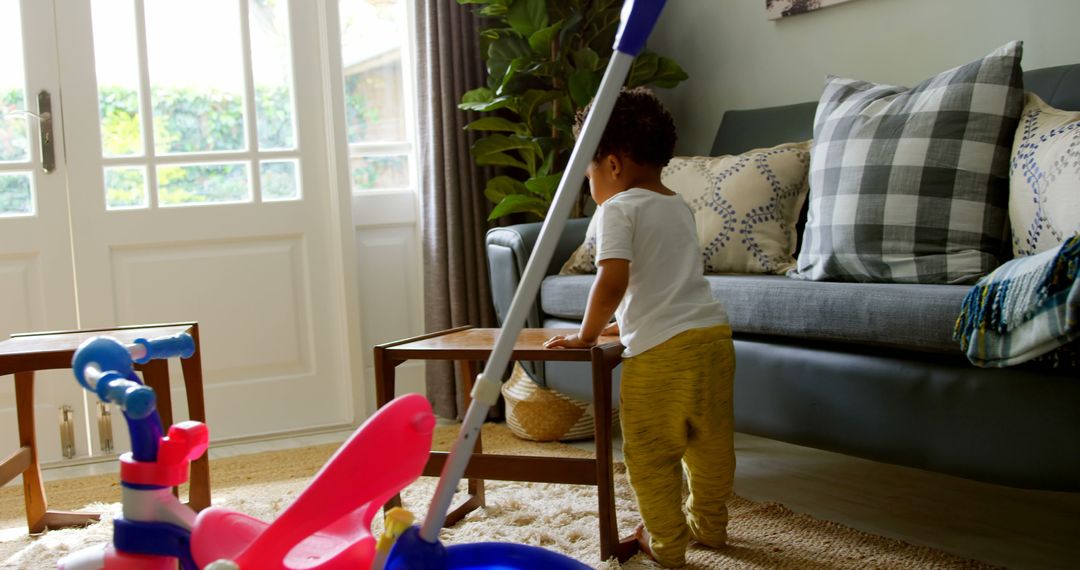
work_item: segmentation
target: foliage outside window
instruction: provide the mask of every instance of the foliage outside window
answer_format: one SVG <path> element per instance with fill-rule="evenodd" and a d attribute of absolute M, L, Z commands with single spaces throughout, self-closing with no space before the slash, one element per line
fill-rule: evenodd
<path fill-rule="evenodd" d="M 246 147 L 243 106 L 232 94 L 190 89 L 154 90 L 155 144 L 163 154 L 242 149 Z M 198 168 L 159 168 L 158 179 L 163 201 L 171 204 L 236 201 L 249 195 L 247 176 L 230 165 L 205 165 Z M 142 155 L 137 92 L 120 87 L 104 87 L 99 91 L 104 155 L 117 157 Z M 290 95 L 286 87 L 258 87 L 257 92 L 259 130 L 262 148 L 294 148 Z M 111 205 L 134 207 L 142 206 L 141 199 L 145 182 L 143 173 L 136 169 L 117 169 L 108 176 L 107 202 Z M 22 203 L 28 195 L 22 177 L 0 176 L 0 212 L 24 211 L 27 207 Z M 0 122 L 0 145 L 25 145 L 24 124 L 18 121 Z M 273 196 L 286 194 L 285 186 L 292 183 L 272 169 L 272 186 L 263 192 Z M 21 100 L 21 90 L 0 94 L 5 106 L 15 107 Z M 12 147 L 9 152 L 14 155 L 25 150 Z M 15 127 L 19 132 L 4 132 Z"/>
<path fill-rule="evenodd" d="M 0 162 L 17 162 L 26 160 L 29 155 L 29 134 L 25 117 L 16 113 L 25 107 L 22 89 L 13 89 L 0 93 Z M 23 174 L 12 174 L 0 173 L 0 216 L 15 214 L 19 215 L 32 213 L 29 176 Z"/>
<path fill-rule="evenodd" d="M 488 133 L 470 148 L 477 165 L 501 167 L 508 173 L 488 180 L 484 193 L 495 205 L 488 219 L 524 212 L 543 219 L 550 206 L 574 143 L 572 127 L 576 112 L 588 104 L 596 93 L 613 50 L 623 0 L 458 0 L 459 4 L 475 4 L 483 19 L 479 38 L 488 73 L 487 85 L 464 93 L 458 108 L 489 114 L 469 124 L 466 129 Z M 627 86 L 673 87 L 689 77 L 674 60 L 646 51 L 636 58 L 627 80 Z M 584 193 L 577 209 L 583 206 Z"/>

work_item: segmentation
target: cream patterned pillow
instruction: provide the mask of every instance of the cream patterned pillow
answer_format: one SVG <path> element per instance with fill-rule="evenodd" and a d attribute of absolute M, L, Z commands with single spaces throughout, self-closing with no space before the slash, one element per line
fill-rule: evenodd
<path fill-rule="evenodd" d="M 662 180 L 665 185 L 682 196 L 693 210 L 706 273 L 753 273 L 782 274 L 795 266 L 794 254 L 797 242 L 796 224 L 808 192 L 809 141 L 753 150 L 742 154 L 713 157 L 675 157 L 663 171 Z"/>
<path fill-rule="evenodd" d="M 1053 108 L 1030 91 L 1026 96 L 1024 109 L 1013 143 L 1010 167 L 1010 187 L 1009 208 L 1014 256 L 1026 256 L 1052 249 L 1080 230 L 1080 112 L 1069 112 Z"/>
<path fill-rule="evenodd" d="M 592 216 L 588 225 L 583 243 L 575 250 L 561 268 L 559 275 L 588 274 L 597 272 L 597 268 L 595 264 L 596 244 L 596 234 L 597 216 Z"/>

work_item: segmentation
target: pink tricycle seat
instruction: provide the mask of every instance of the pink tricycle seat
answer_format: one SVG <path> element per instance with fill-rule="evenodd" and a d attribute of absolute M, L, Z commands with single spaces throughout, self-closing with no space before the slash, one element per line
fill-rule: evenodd
<path fill-rule="evenodd" d="M 271 523 L 222 508 L 212 507 L 198 514 L 192 534 L 191 551 L 199 568 L 221 559 L 234 561 L 242 568 L 295 570 L 306 569 L 330 570 L 368 568 L 375 556 L 375 540 L 370 531 L 372 519 L 384 503 L 419 477 L 428 458 L 435 422 L 430 403 L 420 394 L 410 394 L 395 399 L 375 413 L 338 450 L 317 474 L 309 485 L 285 511 Z"/>

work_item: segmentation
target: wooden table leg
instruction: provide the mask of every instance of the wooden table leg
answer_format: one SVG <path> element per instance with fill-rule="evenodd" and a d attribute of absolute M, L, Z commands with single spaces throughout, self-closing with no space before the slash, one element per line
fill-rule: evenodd
<path fill-rule="evenodd" d="M 619 537 L 614 497 L 612 436 L 611 432 L 612 414 L 612 370 L 619 361 L 622 346 L 593 347 L 591 354 L 592 360 L 593 398 L 596 453 L 598 507 L 601 560 L 606 560 L 614 555 L 622 563 L 638 552 L 638 542 L 632 538 L 620 541 Z"/>
<path fill-rule="evenodd" d="M 376 398 L 377 408 L 382 408 L 394 398 L 396 387 L 396 367 L 400 362 L 389 358 L 384 347 L 377 345 L 374 349 L 374 362 L 376 385 Z M 384 512 L 392 508 L 402 506 L 400 494 L 396 494 L 384 504 Z"/>
<path fill-rule="evenodd" d="M 33 398 L 34 371 L 15 373 L 15 390 L 20 446 L 29 452 L 29 466 L 22 474 L 28 530 L 32 535 L 43 532 L 48 528 L 53 529 L 76 526 L 82 526 L 99 520 L 101 515 L 94 513 L 79 513 L 63 511 L 49 511 L 42 478 L 36 444 Z"/>
<path fill-rule="evenodd" d="M 374 364 L 376 380 L 376 398 L 377 408 L 381 408 L 392 400 L 395 396 L 396 384 L 396 367 L 400 362 L 388 358 L 385 348 L 377 345 L 374 349 Z"/>
<path fill-rule="evenodd" d="M 167 360 L 155 359 L 140 366 L 145 384 L 154 390 L 156 397 L 156 406 L 163 430 L 167 434 L 170 426 L 174 423 L 173 419 L 170 380 Z M 179 497 L 179 487 L 173 487 L 173 495 Z"/>
<path fill-rule="evenodd" d="M 203 378 L 201 363 L 201 351 L 197 324 L 193 324 L 189 332 L 193 339 L 195 348 L 193 353 L 188 359 L 181 359 L 181 366 L 184 380 L 189 419 L 206 423 L 206 417 Z M 211 487 L 208 451 L 191 463 L 190 470 L 189 500 L 188 505 L 197 512 L 211 506 Z"/>
<path fill-rule="evenodd" d="M 15 392 L 20 446 L 29 450 L 31 466 L 23 473 L 23 487 L 28 528 L 31 535 L 45 531 L 45 516 L 47 505 L 36 445 L 34 409 L 33 372 L 15 373 Z"/>
<path fill-rule="evenodd" d="M 145 383 L 154 390 L 156 397 L 156 407 L 164 430 L 167 434 L 169 428 L 173 423 L 172 405 L 169 373 L 167 360 L 156 359 L 152 360 L 141 366 Z"/>

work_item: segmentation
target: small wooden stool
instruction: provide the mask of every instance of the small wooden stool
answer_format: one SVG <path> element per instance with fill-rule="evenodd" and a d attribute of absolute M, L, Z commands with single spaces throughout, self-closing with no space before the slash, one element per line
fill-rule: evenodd
<path fill-rule="evenodd" d="M 70 368 L 74 352 L 82 342 L 95 336 L 109 336 L 128 346 L 137 338 L 153 338 L 188 333 L 194 339 L 195 349 L 193 356 L 181 360 L 190 420 L 206 422 L 198 328 L 197 322 L 170 324 L 121 327 L 93 330 L 13 334 L 10 339 L 0 342 L 0 376 L 14 374 L 20 449 L 0 463 L 0 486 L 22 474 L 28 527 L 31 534 L 50 529 L 84 525 L 99 519 L 99 514 L 56 511 L 48 510 L 36 445 L 33 400 L 34 371 Z M 157 395 L 158 409 L 165 431 L 173 423 L 168 364 L 167 360 L 153 360 L 146 364 L 134 366 L 143 373 L 144 382 L 154 389 Z M 210 506 L 209 458 L 205 455 L 191 463 L 189 506 L 197 511 Z"/>

